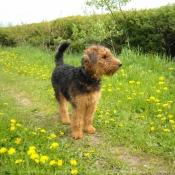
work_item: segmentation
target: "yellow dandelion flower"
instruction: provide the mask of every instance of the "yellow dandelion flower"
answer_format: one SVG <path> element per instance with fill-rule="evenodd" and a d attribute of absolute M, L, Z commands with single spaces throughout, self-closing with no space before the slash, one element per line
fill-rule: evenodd
<path fill-rule="evenodd" d="M 6 102 L 5 101 L 4 106 L 8 106 L 8 103 Z"/>
<path fill-rule="evenodd" d="M 170 67 L 169 70 L 173 70 L 175 68 Z"/>
<path fill-rule="evenodd" d="M 162 85 L 165 83 L 163 81 L 158 81 L 160 82 L 157 84 Z"/>
<path fill-rule="evenodd" d="M 161 106 L 165 107 L 168 107 L 168 103 L 164 104 Z"/>
<path fill-rule="evenodd" d="M 17 123 L 16 126 L 21 127 L 21 124 L 19 123 Z"/>
<path fill-rule="evenodd" d="M 55 160 L 51 160 L 49 164 L 51 166 L 55 165 L 56 163 L 56 161 Z"/>
<path fill-rule="evenodd" d="M 15 148 L 11 148 L 8 150 L 8 154 L 11 155 L 15 154 L 16 152 Z"/>
<path fill-rule="evenodd" d="M 113 112 L 115 115 L 117 111 L 115 110 L 113 110 Z"/>
<path fill-rule="evenodd" d="M 90 153 L 85 153 L 85 156 L 88 157 L 90 156 Z"/>
<path fill-rule="evenodd" d="M 172 124 L 174 124 L 174 120 L 170 120 L 168 121 Z"/>
<path fill-rule="evenodd" d="M 165 77 L 163 76 L 162 76 L 158 79 L 161 81 L 163 81 Z"/>
<path fill-rule="evenodd" d="M 59 146 L 60 145 L 56 142 L 53 142 L 49 148 L 52 149 L 53 149 Z"/>
<path fill-rule="evenodd" d="M 108 92 L 112 92 L 112 89 L 108 89 Z"/>
<path fill-rule="evenodd" d="M 120 123 L 119 126 L 122 127 L 124 126 L 123 123 Z"/>
<path fill-rule="evenodd" d="M 151 131 L 154 131 L 155 129 L 156 128 L 152 126 L 151 129 Z"/>
<path fill-rule="evenodd" d="M 168 88 L 166 87 L 162 88 L 165 90 L 168 90 Z"/>
<path fill-rule="evenodd" d="M 34 152 L 30 155 L 30 159 L 35 160 L 35 159 L 39 159 L 39 154 L 38 154 Z"/>
<path fill-rule="evenodd" d="M 11 123 L 16 123 L 16 120 L 15 119 L 11 119 Z"/>
<path fill-rule="evenodd" d="M 14 125 L 13 127 L 12 125 L 10 128 L 10 131 L 14 131 L 15 129 Z"/>
<path fill-rule="evenodd" d="M 21 143 L 22 141 L 22 139 L 21 138 L 17 138 L 15 141 L 15 142 L 17 145 Z"/>
<path fill-rule="evenodd" d="M 32 132 L 33 135 L 37 135 L 37 133 L 36 132 Z"/>
<path fill-rule="evenodd" d="M 45 133 L 47 131 L 45 129 L 41 129 L 40 131 L 41 133 Z"/>
<path fill-rule="evenodd" d="M 105 124 L 109 124 L 109 121 L 107 120 L 104 121 Z"/>
<path fill-rule="evenodd" d="M 155 99 L 155 102 L 158 103 L 161 101 L 159 99 Z"/>
<path fill-rule="evenodd" d="M 142 83 L 138 81 L 137 80 L 136 84 L 139 85 Z"/>
<path fill-rule="evenodd" d="M 132 100 L 132 98 L 130 97 L 126 98 L 129 100 Z"/>
<path fill-rule="evenodd" d="M 78 164 L 76 160 L 74 159 L 70 161 L 70 164 L 76 166 Z"/>
<path fill-rule="evenodd" d="M 151 125 L 155 124 L 153 123 L 155 122 L 150 122 Z"/>
<path fill-rule="evenodd" d="M 113 118 L 111 118 L 110 121 L 114 122 L 116 120 Z"/>
<path fill-rule="evenodd" d="M 0 149 L 0 153 L 2 154 L 6 152 L 7 150 L 7 148 L 3 147 L 1 148 Z"/>
<path fill-rule="evenodd" d="M 65 132 L 61 131 L 58 133 L 62 136 L 65 134 L 63 133 Z"/>
<path fill-rule="evenodd" d="M 100 113 L 101 114 L 103 114 L 105 112 L 101 110 Z"/>
<path fill-rule="evenodd" d="M 58 166 L 62 166 L 63 165 L 63 161 L 61 159 L 59 160 L 58 160 L 57 164 Z"/>
<path fill-rule="evenodd" d="M 76 169 L 72 169 L 71 172 L 71 174 L 77 174 L 78 172 L 78 170 Z"/>
<path fill-rule="evenodd" d="M 162 114 L 158 114 L 157 117 L 160 118 L 162 117 Z"/>
<path fill-rule="evenodd" d="M 15 162 L 15 164 L 23 163 L 25 161 L 22 159 L 17 159 Z"/>
<path fill-rule="evenodd" d="M 160 90 L 156 90 L 156 93 L 160 93 L 161 91 Z"/>
<path fill-rule="evenodd" d="M 160 119 L 163 121 L 165 121 L 167 119 L 164 117 Z"/>
<path fill-rule="evenodd" d="M 136 96 L 137 94 L 134 92 L 131 94 Z"/>
<path fill-rule="evenodd" d="M 56 138 L 56 134 L 53 133 L 49 136 L 52 138 Z"/>
<path fill-rule="evenodd" d="M 30 145 L 29 150 L 35 150 L 37 148 L 35 146 L 31 146 Z"/>
<path fill-rule="evenodd" d="M 164 132 L 170 132 L 170 129 L 165 128 L 164 130 L 163 128 Z"/>
<path fill-rule="evenodd" d="M 135 82 L 136 81 L 133 80 L 129 81 L 129 84 L 134 84 Z"/>
<path fill-rule="evenodd" d="M 173 115 L 168 115 L 168 116 L 171 120 L 173 117 Z"/>
<path fill-rule="evenodd" d="M 37 152 L 33 149 L 31 149 L 27 151 L 27 154 L 30 155 L 35 154 Z"/>
<path fill-rule="evenodd" d="M 42 163 L 44 163 L 50 158 L 47 156 L 41 156 L 39 161 Z"/>
<path fill-rule="evenodd" d="M 154 96 L 150 96 L 150 98 L 149 99 L 154 101 L 156 98 Z"/>

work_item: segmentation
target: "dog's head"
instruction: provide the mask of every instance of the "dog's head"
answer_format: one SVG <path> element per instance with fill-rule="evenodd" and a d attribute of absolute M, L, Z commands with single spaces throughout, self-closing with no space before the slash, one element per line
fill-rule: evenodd
<path fill-rule="evenodd" d="M 107 75 L 109 76 L 114 74 L 122 65 L 121 61 L 115 58 L 112 54 L 108 48 L 101 46 L 91 46 L 86 50 L 84 51 L 84 55 L 82 63 L 86 72 L 88 72 L 94 78 L 98 79 L 102 77 L 103 75 Z"/>

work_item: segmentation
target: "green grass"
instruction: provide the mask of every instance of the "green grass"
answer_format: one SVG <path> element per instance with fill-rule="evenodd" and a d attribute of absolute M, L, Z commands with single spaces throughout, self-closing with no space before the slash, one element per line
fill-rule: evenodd
<path fill-rule="evenodd" d="M 78 174 L 89 175 L 140 174 L 174 174 L 175 164 L 175 103 L 174 99 L 175 89 L 175 63 L 167 60 L 156 55 L 143 55 L 138 52 L 129 51 L 124 49 L 119 58 L 123 62 L 123 66 L 113 77 L 104 77 L 102 84 L 102 96 L 99 102 L 94 121 L 97 131 L 94 135 L 85 134 L 83 139 L 79 140 L 75 140 L 71 138 L 71 127 L 61 124 L 58 113 L 57 105 L 52 88 L 50 79 L 52 71 L 54 67 L 54 53 L 48 53 L 37 48 L 33 48 L 28 46 L 22 46 L 15 48 L 0 48 L 0 136 L 0 174 L 37 174 Z M 65 62 L 76 66 L 80 65 L 80 61 L 82 54 L 66 55 Z"/>

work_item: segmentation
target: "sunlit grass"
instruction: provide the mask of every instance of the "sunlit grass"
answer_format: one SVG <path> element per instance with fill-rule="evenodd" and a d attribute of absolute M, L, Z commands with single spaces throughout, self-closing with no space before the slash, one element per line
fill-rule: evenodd
<path fill-rule="evenodd" d="M 58 117 L 57 105 L 52 88 L 50 79 L 52 71 L 54 67 L 54 53 L 50 54 L 35 48 L 27 47 L 28 48 L 20 47 L 16 48 L 0 48 L 0 67 L 1 71 L 0 76 L 1 82 L 0 86 L 1 90 L 0 97 L 0 139 L 1 143 L 0 148 L 0 170 L 1 174 L 80 174 L 114 174 L 118 172 L 126 172 L 132 170 L 125 166 L 126 162 L 118 159 L 120 152 L 113 154 L 113 149 L 122 145 L 130 150 L 134 150 L 138 154 L 146 153 L 149 155 L 159 156 L 159 161 L 151 161 L 150 167 L 142 170 L 147 173 L 154 172 L 163 173 L 172 172 L 174 168 L 175 154 L 174 146 L 175 142 L 174 136 L 175 132 L 175 103 L 174 99 L 175 89 L 175 65 L 174 63 L 156 55 L 142 55 L 136 52 L 124 50 L 119 57 L 123 61 L 123 66 L 113 77 L 104 77 L 102 83 L 102 96 L 99 102 L 95 115 L 94 124 L 97 129 L 97 133 L 93 136 L 87 135 L 81 141 L 76 141 L 71 138 L 70 127 L 62 125 Z M 75 65 L 80 65 L 82 54 L 67 55 L 65 62 Z M 165 171 L 156 168 L 160 162 L 165 166 Z M 140 168 L 131 172 L 140 173 Z M 164 159 L 170 163 L 164 164 Z"/>

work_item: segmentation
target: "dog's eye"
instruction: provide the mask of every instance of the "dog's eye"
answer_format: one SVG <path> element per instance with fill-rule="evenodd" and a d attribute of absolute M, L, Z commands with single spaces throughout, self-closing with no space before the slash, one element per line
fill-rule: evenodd
<path fill-rule="evenodd" d="M 107 56 L 105 55 L 101 58 L 106 59 Z"/>

